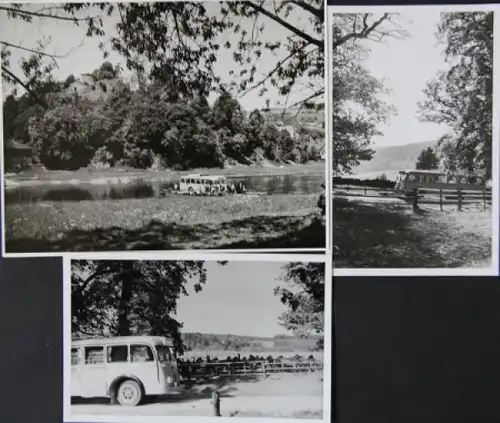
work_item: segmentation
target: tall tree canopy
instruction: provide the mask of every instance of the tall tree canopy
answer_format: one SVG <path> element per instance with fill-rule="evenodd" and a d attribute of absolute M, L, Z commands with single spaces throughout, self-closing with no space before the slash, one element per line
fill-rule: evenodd
<path fill-rule="evenodd" d="M 280 316 L 280 322 L 284 328 L 291 331 L 297 336 L 302 337 L 306 337 L 312 334 L 324 334 L 325 280 L 325 263 L 313 263 L 293 262 L 284 267 L 284 271 L 283 279 L 289 284 L 288 288 L 280 287 L 276 288 L 275 295 L 279 295 L 283 304 L 287 305 L 289 309 Z M 320 348 L 324 347 L 321 341 L 318 346 Z"/>
<path fill-rule="evenodd" d="M 186 284 L 195 279 L 194 288 L 196 292 L 200 291 L 206 280 L 206 271 L 201 261 L 135 261 L 129 260 L 117 261 L 107 260 L 97 261 L 79 260 L 72 262 L 71 290 L 72 294 L 71 310 L 72 314 L 72 332 L 76 334 L 96 336 L 124 336 L 136 334 L 146 334 L 172 337 L 176 351 L 182 353 L 184 347 L 179 333 L 183 325 L 174 318 L 178 298 L 182 295 L 187 295 Z"/>
<path fill-rule="evenodd" d="M 364 66 L 363 59 L 369 52 L 366 42 L 379 42 L 389 37 L 401 37 L 406 34 L 397 23 L 395 15 L 387 13 L 380 15 L 369 13 L 334 14 L 332 28 L 333 36 L 332 65 L 333 77 L 332 96 L 333 170 L 334 174 L 347 173 L 361 162 L 372 159 L 373 152 L 370 148 L 370 143 L 374 136 L 380 135 L 379 124 L 386 122 L 390 115 L 394 113 L 394 109 L 379 97 L 386 92 L 382 83 L 371 75 L 369 70 Z"/>
<path fill-rule="evenodd" d="M 447 125 L 451 130 L 440 141 L 443 163 L 449 170 L 484 173 L 487 178 L 491 178 L 492 146 L 493 55 L 493 27 L 494 23 L 493 12 L 456 12 L 442 14 L 436 37 L 445 45 L 444 53 L 450 66 L 448 70 L 439 72 L 428 84 L 425 90 L 426 100 L 420 104 L 421 120 Z"/>

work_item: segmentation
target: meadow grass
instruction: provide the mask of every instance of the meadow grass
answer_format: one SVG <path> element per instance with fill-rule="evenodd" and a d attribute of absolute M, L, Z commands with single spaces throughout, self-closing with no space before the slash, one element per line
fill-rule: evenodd
<path fill-rule="evenodd" d="M 456 206 L 450 205 L 439 211 L 439 205 L 422 204 L 420 212 L 413 212 L 411 206 L 401 201 L 350 201 L 335 197 L 333 210 L 334 252 L 334 265 L 338 268 L 436 268 L 471 267 L 480 263 L 481 267 L 488 267 L 492 252 L 492 222 L 491 209 L 483 210 L 482 204 L 465 205 L 462 212 L 457 211 Z"/>
<path fill-rule="evenodd" d="M 5 232 L 7 252 L 92 251 L 187 249 L 244 248 L 325 248 L 325 233 L 324 220 L 316 206 L 318 194 L 279 194 L 281 195 L 208 197 L 170 195 L 163 198 L 131 199 L 71 202 L 45 202 L 5 205 Z"/>

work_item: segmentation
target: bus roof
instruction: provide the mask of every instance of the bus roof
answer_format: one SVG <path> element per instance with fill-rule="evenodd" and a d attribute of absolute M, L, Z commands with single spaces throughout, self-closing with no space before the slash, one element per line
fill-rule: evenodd
<path fill-rule="evenodd" d="M 101 344 L 112 345 L 110 344 L 133 343 L 143 343 L 169 346 L 173 346 L 173 341 L 171 338 L 159 336 L 118 336 L 116 337 L 111 337 L 105 338 L 105 337 L 80 340 L 76 340 L 72 341 L 72 346 L 83 346 Z"/>

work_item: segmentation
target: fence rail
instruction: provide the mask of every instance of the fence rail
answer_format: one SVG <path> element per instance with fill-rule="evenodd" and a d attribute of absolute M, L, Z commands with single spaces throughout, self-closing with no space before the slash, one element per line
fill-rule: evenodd
<path fill-rule="evenodd" d="M 385 188 L 346 186 L 338 185 L 334 187 L 334 195 L 339 196 L 362 197 L 381 198 L 388 197 L 399 198 L 412 203 L 413 209 L 417 210 L 419 204 L 439 204 L 442 212 L 444 205 L 456 204 L 459 211 L 462 211 L 462 206 L 467 204 L 482 203 L 485 210 L 492 202 L 492 191 L 489 189 L 479 190 L 455 189 L 421 188 L 415 188 L 411 191 L 398 195 L 395 191 Z M 336 189 L 341 192 L 335 192 Z"/>
<path fill-rule="evenodd" d="M 244 376 L 261 375 L 266 376 L 271 374 L 288 373 L 309 373 L 323 370 L 323 363 L 316 361 L 296 361 L 276 362 L 258 361 L 242 362 L 218 363 L 181 363 L 180 368 L 181 373 L 185 378 L 194 379 L 209 376 Z"/>

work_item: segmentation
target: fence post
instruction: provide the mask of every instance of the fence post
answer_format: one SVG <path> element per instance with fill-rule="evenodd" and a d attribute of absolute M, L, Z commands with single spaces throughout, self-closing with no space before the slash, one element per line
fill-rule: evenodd
<path fill-rule="evenodd" d="M 416 186 L 413 191 L 413 211 L 417 211 L 418 209 L 418 189 Z"/>
<path fill-rule="evenodd" d="M 486 211 L 487 207 L 486 203 L 487 201 L 486 195 L 486 191 L 484 188 L 483 193 L 483 197 L 484 211 Z"/>
<path fill-rule="evenodd" d="M 458 199 L 457 203 L 458 207 L 458 211 L 462 211 L 462 195 L 461 188 L 457 188 Z"/>
<path fill-rule="evenodd" d="M 365 185 L 364 189 L 363 193 L 364 191 L 364 195 L 366 198 L 367 194 L 367 189 Z"/>
<path fill-rule="evenodd" d="M 263 375 L 265 379 L 266 377 L 266 364 L 268 363 L 263 362 L 262 365 Z"/>
<path fill-rule="evenodd" d="M 213 390 L 212 393 L 212 399 L 213 415 L 217 417 L 221 417 L 220 410 L 220 397 L 219 393 L 215 390 Z"/>
<path fill-rule="evenodd" d="M 439 191 L 440 199 L 440 211 L 443 211 L 443 193 L 441 187 Z"/>

